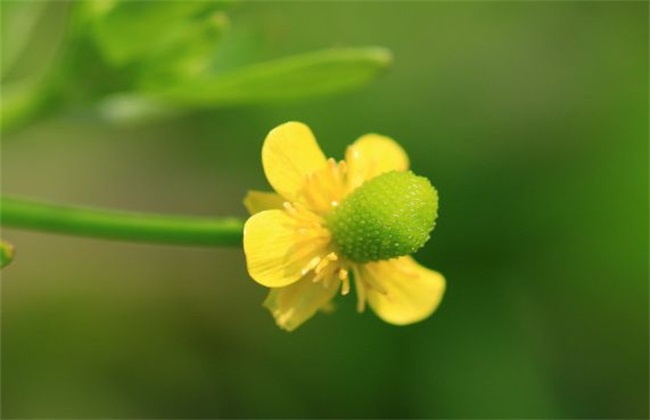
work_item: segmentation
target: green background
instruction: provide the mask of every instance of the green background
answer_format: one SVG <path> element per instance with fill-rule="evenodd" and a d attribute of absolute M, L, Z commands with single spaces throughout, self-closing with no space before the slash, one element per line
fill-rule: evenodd
<path fill-rule="evenodd" d="M 2 273 L 2 418 L 282 418 L 648 418 L 648 3 L 639 2 L 257 2 L 238 5 L 229 12 L 232 27 L 223 44 L 226 52 L 250 50 L 257 61 L 326 47 L 376 45 L 390 48 L 396 60 L 388 72 L 366 88 L 342 95 L 301 102 L 205 109 L 177 118 L 130 126 L 107 125 L 78 112 L 42 121 L 2 137 L 2 191 L 7 194 L 123 209 L 190 214 L 246 216 L 241 202 L 247 189 L 268 189 L 260 163 L 260 147 L 268 130 L 291 119 L 310 124 L 326 154 L 341 159 L 345 146 L 364 133 L 377 132 L 396 138 L 410 155 L 414 172 L 429 177 L 440 193 L 440 215 L 431 239 L 415 258 L 447 276 L 448 290 L 439 309 L 429 320 L 404 328 L 381 323 L 370 311 L 358 316 L 353 297 L 338 297 L 336 313 L 318 315 L 291 335 L 278 329 L 262 304 L 266 291 L 247 276 L 242 250 L 169 247 L 92 240 L 4 229 L 1 236 L 17 246 L 17 260 Z"/>

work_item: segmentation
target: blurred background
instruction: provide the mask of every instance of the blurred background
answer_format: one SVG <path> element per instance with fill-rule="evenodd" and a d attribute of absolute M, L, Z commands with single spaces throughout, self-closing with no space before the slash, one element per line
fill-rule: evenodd
<path fill-rule="evenodd" d="M 393 65 L 362 88 L 300 100 L 213 104 L 209 100 L 179 112 L 129 113 L 115 121 L 90 109 L 87 92 L 105 91 L 122 77 L 99 67 L 97 58 L 75 43 L 80 52 L 56 79 L 77 106 L 59 110 L 56 94 L 41 117 L 23 122 L 2 135 L 2 194 L 130 210 L 203 215 L 246 216 L 241 201 L 247 189 L 269 189 L 261 169 L 260 148 L 269 129 L 293 119 L 310 124 L 326 154 L 341 159 L 346 145 L 365 132 L 377 132 L 393 137 L 409 152 L 414 172 L 429 177 L 440 193 L 440 216 L 430 242 L 415 256 L 420 262 L 445 274 L 449 288 L 437 313 L 423 323 L 399 328 L 383 323 L 371 312 L 356 314 L 354 298 L 337 297 L 335 314 L 320 314 L 292 334 L 279 330 L 261 303 L 267 291 L 248 277 L 242 249 L 216 249 L 120 243 L 4 229 L 1 236 L 15 244 L 18 259 L 2 273 L 2 418 L 648 418 L 648 396 L 648 4 L 643 2 L 271 2 L 231 4 L 217 16 L 226 31 L 219 33 L 212 66 L 223 69 L 333 47 L 382 46 L 393 52 Z M 52 1 L 38 18 L 31 41 L 22 43 L 25 21 L 9 34 L 32 52 L 15 75 L 47 68 L 62 55 L 55 40 L 75 28 L 71 3 Z M 2 1 L 4 28 L 31 15 Z M 289 90 L 292 78 L 277 82 Z M 149 26 L 146 13 L 137 18 Z"/>

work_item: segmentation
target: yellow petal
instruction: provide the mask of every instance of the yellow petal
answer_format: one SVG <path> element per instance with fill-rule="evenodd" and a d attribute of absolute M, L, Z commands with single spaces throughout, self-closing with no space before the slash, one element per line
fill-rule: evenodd
<path fill-rule="evenodd" d="M 247 266 L 250 276 L 259 283 L 268 287 L 281 287 L 286 286 L 298 280 L 304 275 L 303 270 L 316 257 L 322 254 L 325 246 L 325 239 L 309 237 L 307 241 L 299 232 L 300 226 L 297 221 L 282 210 L 266 210 L 251 216 L 247 221 L 244 227 L 244 250 L 246 257 Z"/>
<path fill-rule="evenodd" d="M 266 177 L 273 188 L 282 196 L 289 201 L 297 201 L 306 180 L 306 176 L 326 166 L 326 159 L 309 127 L 299 122 L 288 122 L 273 129 L 266 137 L 262 150 L 262 161 Z"/>
<path fill-rule="evenodd" d="M 275 193 L 250 190 L 247 194 L 244 200 L 244 205 L 250 214 L 255 214 L 265 210 L 274 209 L 282 209 L 284 200 L 281 196 Z"/>
<path fill-rule="evenodd" d="M 363 136 L 347 148 L 345 160 L 348 166 L 348 178 L 349 192 L 358 187 L 365 181 L 386 172 L 393 171 L 404 171 L 408 169 L 409 165 L 408 157 L 404 150 L 394 141 L 387 137 L 376 134 L 368 134 Z"/>
<path fill-rule="evenodd" d="M 272 289 L 264 302 L 264 306 L 271 312 L 280 328 L 290 331 L 294 330 L 314 315 L 320 310 L 327 310 L 330 306 L 330 302 L 337 292 L 339 285 L 339 281 L 332 277 L 329 282 L 325 283 L 322 280 L 317 283 L 313 283 L 309 277 L 286 287 Z"/>
<path fill-rule="evenodd" d="M 367 292 L 368 303 L 380 318 L 392 324 L 403 325 L 414 323 L 423 320 L 433 313 L 441 301 L 445 288 L 445 279 L 440 273 L 423 267 L 410 257 L 403 257 L 396 259 L 369 263 L 360 267 L 359 271 L 365 284 L 369 286 Z"/>

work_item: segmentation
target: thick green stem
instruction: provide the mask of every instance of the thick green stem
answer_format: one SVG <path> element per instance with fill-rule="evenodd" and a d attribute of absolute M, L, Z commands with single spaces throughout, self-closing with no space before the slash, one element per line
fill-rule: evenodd
<path fill-rule="evenodd" d="M 0 200 L 0 222 L 7 227 L 36 230 L 116 240 L 150 242 L 154 243 L 205 246 L 241 246 L 243 235 L 243 221 L 233 218 L 213 218 L 137 213 L 67 206 L 2 196 Z"/>

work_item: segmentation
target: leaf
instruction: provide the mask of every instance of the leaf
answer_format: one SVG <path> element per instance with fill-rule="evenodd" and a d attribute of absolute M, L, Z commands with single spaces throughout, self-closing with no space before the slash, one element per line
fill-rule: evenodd
<path fill-rule="evenodd" d="M 166 85 L 170 83 L 175 83 L 178 79 L 191 78 L 205 72 L 209 65 L 213 60 L 218 44 L 229 24 L 228 16 L 222 12 L 216 12 L 199 19 L 185 22 L 176 29 L 175 33 L 168 37 L 168 41 L 161 49 L 151 52 L 139 71 L 142 79 L 140 84 L 153 85 Z"/>
<path fill-rule="evenodd" d="M 36 80 L 22 80 L 20 81 L 6 84 L 2 86 L 2 101 L 0 101 L 0 132 L 3 134 L 27 124 L 34 119 L 41 115 L 47 114 L 49 108 L 53 108 L 53 94 L 49 86 L 45 83 Z"/>
<path fill-rule="evenodd" d="M 172 39 L 176 37 L 176 30 L 190 20 L 222 8 L 225 3 L 217 1 L 148 1 L 88 0 L 81 5 L 82 14 L 86 14 L 91 26 L 91 32 L 99 48 L 107 60 L 114 65 L 123 66 L 146 56 L 153 50 L 160 50 Z"/>
<path fill-rule="evenodd" d="M 115 94 L 107 97 L 96 105 L 93 109 L 98 117 L 102 120 L 113 124 L 126 125 L 136 125 L 177 116 L 182 114 L 184 110 L 175 108 L 167 104 L 158 102 L 151 98 L 134 94 Z"/>
<path fill-rule="evenodd" d="M 3 1 L 1 6 L 2 10 L 0 14 L 0 50 L 2 58 L 0 61 L 1 67 L 1 72 L 3 79 L 8 75 L 18 61 L 29 51 L 29 47 L 34 45 L 34 40 L 39 27 L 48 10 L 48 2 L 44 1 Z"/>
<path fill-rule="evenodd" d="M 172 102 L 180 102 L 190 105 L 213 105 L 261 103 L 299 99 L 332 94 L 350 90 L 369 83 L 391 64 L 392 56 L 389 50 L 376 47 L 362 48 L 336 49 L 314 52 L 253 65 L 227 73 L 194 78 L 155 93 Z"/>

